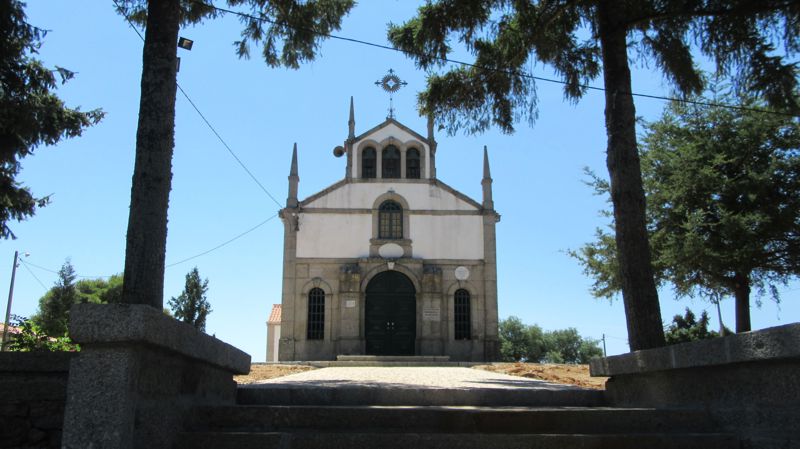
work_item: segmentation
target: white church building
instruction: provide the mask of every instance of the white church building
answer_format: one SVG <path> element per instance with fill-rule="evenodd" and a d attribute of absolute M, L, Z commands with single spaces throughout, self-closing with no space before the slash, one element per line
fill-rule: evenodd
<path fill-rule="evenodd" d="M 431 120 L 425 137 L 392 118 L 356 136 L 353 103 L 351 98 L 348 135 L 343 146 L 335 147 L 335 156 L 346 156 L 345 178 L 303 200 L 298 198 L 299 173 L 296 144 L 292 156 L 287 203 L 280 213 L 285 229 L 280 331 L 277 358 L 282 361 L 311 360 L 333 360 L 339 355 L 425 355 L 446 356 L 459 361 L 495 361 L 499 354 L 495 226 L 500 217 L 494 209 L 488 156 L 484 147 L 483 178 L 483 198 L 477 202 L 436 178 L 436 144 Z"/>

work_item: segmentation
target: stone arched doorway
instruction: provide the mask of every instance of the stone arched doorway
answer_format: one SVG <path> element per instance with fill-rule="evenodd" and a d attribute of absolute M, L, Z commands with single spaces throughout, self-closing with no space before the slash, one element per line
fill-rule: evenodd
<path fill-rule="evenodd" d="M 378 274 L 370 281 L 366 288 L 365 325 L 366 353 L 370 355 L 415 355 L 416 323 L 416 292 L 413 284 L 408 277 L 397 271 L 387 271 Z"/>

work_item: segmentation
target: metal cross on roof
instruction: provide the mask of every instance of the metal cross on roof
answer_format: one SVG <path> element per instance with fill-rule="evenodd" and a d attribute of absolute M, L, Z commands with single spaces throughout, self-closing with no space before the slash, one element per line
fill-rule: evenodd
<path fill-rule="evenodd" d="M 394 119 L 393 94 L 398 91 L 401 87 L 406 86 L 408 83 L 398 77 L 392 69 L 388 69 L 388 73 L 374 83 L 376 85 L 382 88 L 385 92 L 389 93 L 390 101 L 389 110 L 389 114 L 387 118 Z"/>

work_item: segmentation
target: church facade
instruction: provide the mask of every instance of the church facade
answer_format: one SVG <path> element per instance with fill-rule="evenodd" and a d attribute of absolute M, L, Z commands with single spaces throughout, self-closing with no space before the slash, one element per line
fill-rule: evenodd
<path fill-rule="evenodd" d="M 436 179 L 436 143 L 430 121 L 424 137 L 392 118 L 357 136 L 351 98 L 348 138 L 333 153 L 346 157 L 346 177 L 322 191 L 302 200 L 298 199 L 299 176 L 296 145 L 292 155 L 287 206 L 279 212 L 285 228 L 279 357 L 282 361 L 335 359 L 337 355 L 445 355 L 457 361 L 495 361 L 499 355 L 495 227 L 500 217 L 494 209 L 488 157 L 484 147 L 483 198 L 479 203 Z"/>

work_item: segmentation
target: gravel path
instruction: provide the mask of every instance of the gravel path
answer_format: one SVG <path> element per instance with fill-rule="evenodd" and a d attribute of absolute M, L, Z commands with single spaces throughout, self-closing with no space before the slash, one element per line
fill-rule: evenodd
<path fill-rule="evenodd" d="M 534 379 L 530 379 L 463 367 L 330 367 L 261 381 L 250 385 L 279 385 L 283 386 L 298 385 L 326 387 L 350 387 L 354 386 L 429 389 L 514 389 L 537 390 L 580 390 L 581 388 L 570 385 L 556 384 Z"/>

